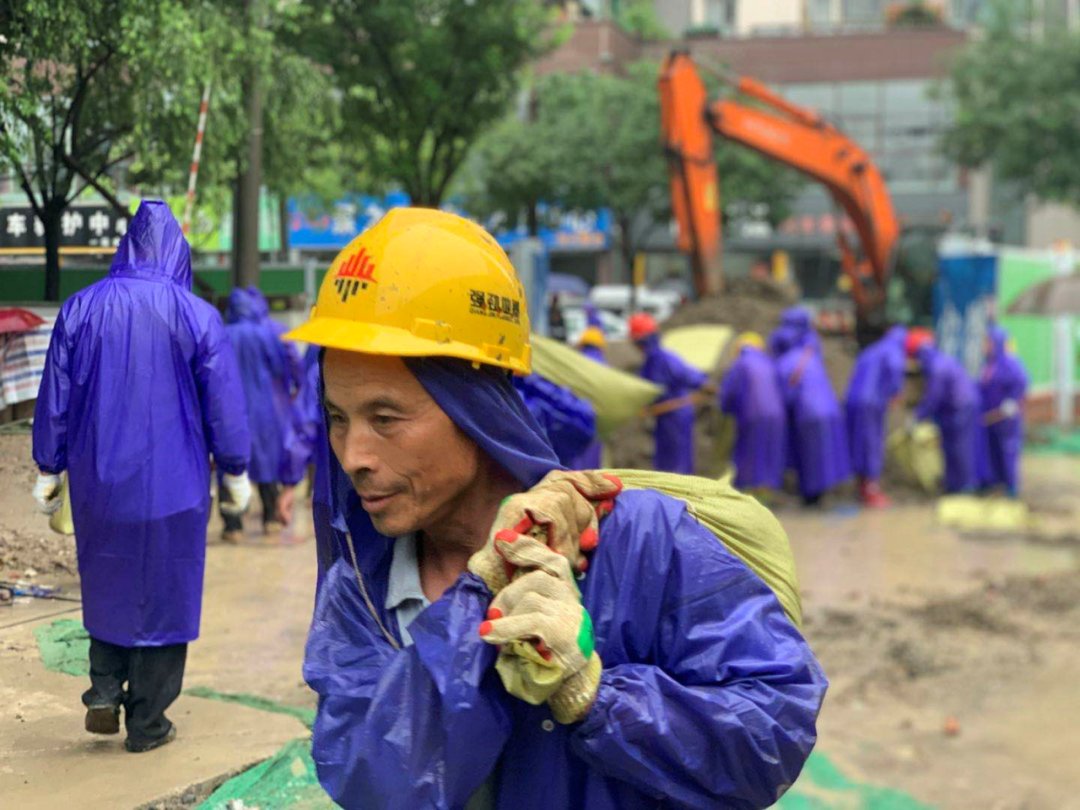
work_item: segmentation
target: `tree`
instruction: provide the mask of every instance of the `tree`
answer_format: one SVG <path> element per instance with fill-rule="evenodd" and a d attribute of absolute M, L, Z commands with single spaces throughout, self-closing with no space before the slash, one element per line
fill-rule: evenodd
<path fill-rule="evenodd" d="M 984 38 L 968 45 L 955 61 L 946 90 L 955 109 L 954 121 L 942 140 L 945 153 L 965 167 L 992 166 L 995 176 L 1045 200 L 1080 206 L 1080 162 L 1076 158 L 1080 145 L 1080 34 L 1063 29 L 1047 31 L 1043 39 L 1032 38 L 1030 25 L 1008 4 L 999 4 Z"/>
<path fill-rule="evenodd" d="M 327 66 L 343 97 L 342 118 L 349 139 L 361 146 L 366 174 L 403 187 L 416 205 L 437 206 L 475 139 L 505 113 L 518 87 L 518 72 L 547 48 L 548 12 L 534 0 L 313 0 L 304 7 L 310 17 L 296 37 L 301 48 L 316 63 Z"/>
<path fill-rule="evenodd" d="M 620 257 L 628 268 L 655 226 L 670 222 L 671 208 L 666 161 L 661 149 L 659 101 L 656 86 L 657 66 L 649 62 L 631 66 L 625 78 L 589 74 L 553 75 L 542 79 L 536 84 L 533 121 L 509 120 L 494 129 L 479 143 L 471 170 L 477 175 L 465 184 L 466 206 L 484 213 L 501 209 L 513 220 L 540 200 L 580 209 L 609 208 L 617 227 Z M 786 218 L 790 203 L 803 181 L 793 172 L 742 147 L 718 139 L 716 149 L 725 212 L 763 207 L 773 225 Z"/>
<path fill-rule="evenodd" d="M 46 251 L 45 299 L 59 298 L 59 247 L 63 214 L 70 203 L 89 187 L 95 190 L 119 211 L 128 213 L 115 194 L 108 174 L 151 150 L 153 132 L 178 109 L 187 108 L 193 134 L 200 88 L 198 74 L 206 59 L 200 15 L 204 7 L 172 0 L 149 4 L 126 0 L 68 3 L 44 0 L 1 0 L 0 18 L 6 22 L 0 59 L 0 162 L 10 165 L 37 218 L 42 221 Z"/>

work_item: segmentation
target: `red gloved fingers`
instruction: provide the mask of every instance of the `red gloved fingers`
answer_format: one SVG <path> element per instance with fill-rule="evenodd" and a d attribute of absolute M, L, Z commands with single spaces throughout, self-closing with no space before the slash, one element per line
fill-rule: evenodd
<path fill-rule="evenodd" d="M 597 530 L 592 527 L 587 527 L 581 534 L 579 540 L 579 547 L 582 552 L 590 552 L 594 550 L 598 544 L 599 539 Z"/>

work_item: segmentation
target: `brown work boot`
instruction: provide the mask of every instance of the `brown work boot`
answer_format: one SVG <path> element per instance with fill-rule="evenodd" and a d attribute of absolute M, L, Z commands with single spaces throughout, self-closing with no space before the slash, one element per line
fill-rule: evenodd
<path fill-rule="evenodd" d="M 264 534 L 268 536 L 277 536 L 282 530 L 284 525 L 280 521 L 274 520 L 269 520 L 264 523 Z"/>
<path fill-rule="evenodd" d="M 243 529 L 229 529 L 222 532 L 221 539 L 225 544 L 237 544 L 241 542 L 244 536 Z"/>
<path fill-rule="evenodd" d="M 112 704 L 93 704 L 88 706 L 85 718 L 85 730 L 91 733 L 112 735 L 119 732 L 120 725 L 119 721 L 120 707 Z"/>

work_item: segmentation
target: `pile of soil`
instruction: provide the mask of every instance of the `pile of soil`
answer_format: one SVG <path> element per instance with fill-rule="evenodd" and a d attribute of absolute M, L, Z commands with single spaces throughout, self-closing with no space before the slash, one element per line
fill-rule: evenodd
<path fill-rule="evenodd" d="M 74 538 L 50 533 L 30 533 L 0 528 L 0 579 L 7 580 L 67 577 L 77 576 L 76 552 Z"/>

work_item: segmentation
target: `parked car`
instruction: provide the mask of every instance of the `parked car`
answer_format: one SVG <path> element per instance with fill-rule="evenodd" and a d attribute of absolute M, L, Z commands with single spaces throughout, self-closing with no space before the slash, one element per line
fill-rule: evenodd
<path fill-rule="evenodd" d="M 569 345 L 576 346 L 587 325 L 587 319 L 584 307 L 579 305 L 568 305 L 561 308 L 567 335 L 566 340 Z M 601 322 L 601 328 L 607 340 L 628 340 L 628 330 L 627 319 L 607 310 L 598 307 L 597 309 Z"/>
<path fill-rule="evenodd" d="M 654 316 L 658 322 L 662 322 L 672 315 L 683 301 L 682 294 L 673 290 L 661 290 L 638 286 L 636 293 L 636 310 L 646 312 Z M 589 301 L 600 310 L 610 312 L 625 320 L 632 314 L 631 309 L 632 290 L 630 285 L 597 285 L 592 288 L 589 295 Z"/>

